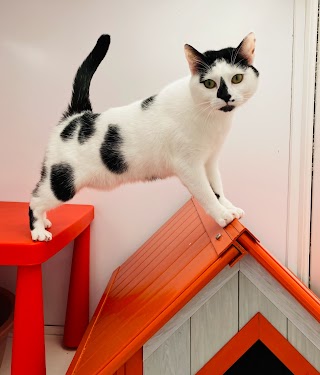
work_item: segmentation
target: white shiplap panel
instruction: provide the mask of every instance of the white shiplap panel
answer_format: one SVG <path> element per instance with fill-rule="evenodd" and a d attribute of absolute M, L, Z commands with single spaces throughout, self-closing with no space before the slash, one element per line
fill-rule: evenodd
<path fill-rule="evenodd" d="M 144 368 L 144 375 L 190 375 L 190 320 L 188 320 L 172 335 L 155 351 L 143 362 Z"/>
<path fill-rule="evenodd" d="M 270 274 L 256 261 L 249 255 L 248 255 L 240 260 L 240 270 L 265 296 L 290 320 L 314 345 L 320 350 L 320 325 L 318 321 L 310 315 L 306 309 Z"/>
<path fill-rule="evenodd" d="M 288 340 L 319 372 L 320 370 L 320 350 L 315 347 L 311 342 L 311 341 L 307 339 L 295 325 L 288 321 Z"/>
<path fill-rule="evenodd" d="M 284 337 L 287 337 L 287 319 L 273 303 L 267 298 L 264 295 L 249 279 L 240 272 L 239 275 L 239 330 L 259 311 Z"/>
<path fill-rule="evenodd" d="M 167 323 L 143 346 L 143 357 L 145 361 L 158 347 L 159 347 L 186 321 L 203 305 L 229 281 L 239 270 L 239 262 L 232 267 L 227 266 L 212 280 L 190 301 Z"/>
<path fill-rule="evenodd" d="M 191 317 L 191 374 L 194 374 L 215 354 L 237 333 L 238 329 L 238 274 L 237 274 L 227 283 L 207 302 Z"/>

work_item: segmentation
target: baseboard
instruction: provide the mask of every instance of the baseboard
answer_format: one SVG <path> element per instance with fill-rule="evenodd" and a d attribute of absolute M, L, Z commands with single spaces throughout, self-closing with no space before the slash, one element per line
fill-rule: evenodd
<path fill-rule="evenodd" d="M 45 333 L 45 335 L 56 335 L 63 336 L 64 330 L 64 326 L 47 325 L 44 327 Z"/>
<path fill-rule="evenodd" d="M 59 336 L 63 336 L 64 330 L 64 326 L 59 326 L 47 325 L 44 327 L 44 331 L 45 335 L 52 335 Z M 13 332 L 11 331 L 10 330 L 9 337 L 11 337 L 13 336 Z"/>

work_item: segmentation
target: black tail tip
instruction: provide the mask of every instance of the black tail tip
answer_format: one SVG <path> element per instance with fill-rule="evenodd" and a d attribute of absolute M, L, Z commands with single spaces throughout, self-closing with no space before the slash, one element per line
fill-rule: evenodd
<path fill-rule="evenodd" d="M 110 42 L 110 35 L 106 34 L 104 34 L 100 36 L 92 52 L 92 54 L 97 61 L 99 61 L 98 65 L 102 61 L 106 54 L 109 48 Z"/>
<path fill-rule="evenodd" d="M 104 34 L 100 36 L 97 42 L 97 45 L 104 46 L 109 46 L 111 38 L 110 39 L 110 35 L 106 34 Z"/>

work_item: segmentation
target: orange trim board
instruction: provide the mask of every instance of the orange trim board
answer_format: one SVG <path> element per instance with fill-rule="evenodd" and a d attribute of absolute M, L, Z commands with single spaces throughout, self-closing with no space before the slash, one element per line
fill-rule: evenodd
<path fill-rule="evenodd" d="M 259 340 L 272 351 L 274 355 L 295 375 L 319 375 L 319 373 L 274 327 L 261 313 L 257 313 L 223 348 L 197 372 L 197 375 L 210 375 L 208 374 L 222 375 L 240 358 L 241 358 L 252 345 Z"/>
<path fill-rule="evenodd" d="M 296 276 L 283 266 L 265 249 L 258 243 L 247 233 L 243 233 L 238 239 L 238 241 L 246 250 L 251 255 L 279 282 L 282 286 L 288 290 L 290 294 L 294 296 L 301 305 L 320 323 L 320 301 L 318 297 L 299 280 L 298 280 Z"/>
<path fill-rule="evenodd" d="M 114 373 L 114 375 L 143 375 L 143 350 L 141 347 L 129 360 Z"/>

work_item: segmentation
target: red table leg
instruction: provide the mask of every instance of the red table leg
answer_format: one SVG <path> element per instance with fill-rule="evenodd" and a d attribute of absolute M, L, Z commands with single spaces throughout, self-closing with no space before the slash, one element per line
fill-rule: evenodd
<path fill-rule="evenodd" d="M 17 275 L 16 298 L 15 303 L 14 322 L 11 375 L 43 375 L 46 373 L 45 362 L 44 325 L 43 308 L 42 279 L 41 265 L 34 265 L 32 266 L 19 266 Z"/>
<path fill-rule="evenodd" d="M 74 246 L 72 264 L 70 279 L 69 291 L 65 324 L 63 344 L 69 348 L 77 348 L 88 325 L 89 319 L 89 268 L 90 246 L 90 225 L 75 239 Z"/>

